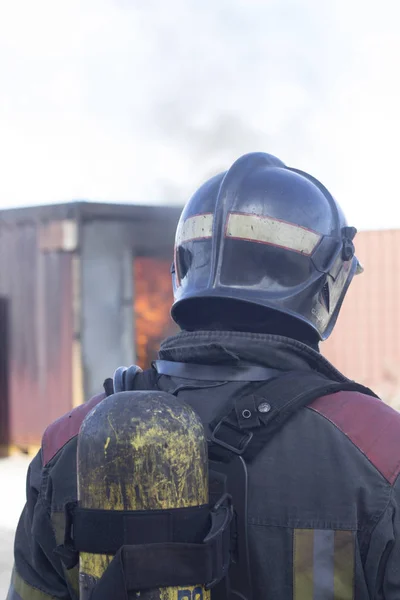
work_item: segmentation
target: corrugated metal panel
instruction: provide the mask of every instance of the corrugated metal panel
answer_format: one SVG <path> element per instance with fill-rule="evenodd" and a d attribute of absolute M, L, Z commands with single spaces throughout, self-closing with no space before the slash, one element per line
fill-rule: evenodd
<path fill-rule="evenodd" d="M 43 324 L 46 335 L 46 349 L 43 380 L 45 389 L 44 396 L 47 400 L 47 405 L 43 413 L 43 417 L 46 425 L 70 409 L 72 405 L 72 356 L 73 328 L 72 295 L 72 253 L 51 253 L 44 256 L 45 278 L 44 284 L 46 298 L 44 311 L 45 319 Z"/>
<path fill-rule="evenodd" d="M 9 346 L 8 335 L 8 302 L 4 297 L 0 297 L 0 457 L 6 449 L 9 443 L 9 404 L 8 381 L 8 350 Z"/>
<path fill-rule="evenodd" d="M 399 301 L 400 283 L 399 277 L 400 269 L 400 230 L 362 232 L 357 235 L 356 243 L 357 254 L 366 271 L 355 278 L 350 288 L 341 311 L 336 328 L 330 339 L 322 345 L 323 354 L 346 375 L 371 387 L 387 401 L 397 406 L 400 399 L 400 309 Z"/>
<path fill-rule="evenodd" d="M 104 377 L 120 364 L 120 354 L 129 362 L 134 346 L 132 331 L 133 327 L 132 294 L 128 293 L 128 278 L 133 287 L 132 256 L 138 255 L 172 257 L 174 232 L 180 208 L 77 203 L 0 211 L 0 296 L 7 299 L 9 310 L 10 347 L 9 354 L 9 396 L 0 405 L 0 415 L 5 433 L 0 433 L 3 438 L 8 434 L 10 443 L 22 447 L 39 445 L 45 426 L 83 399 L 82 387 L 91 395 L 93 389 L 98 390 Z M 109 283 L 111 295 L 104 292 L 104 281 Z M 82 238 L 77 239 L 78 229 L 71 227 L 76 220 Z M 120 263 L 125 261 L 128 268 L 122 269 Z M 101 261 L 101 277 L 97 271 Z M 77 240 L 81 246 L 75 252 Z M 110 238 L 111 229 L 115 238 Z"/>
<path fill-rule="evenodd" d="M 34 222 L 3 224 L 0 231 L 0 270 L 1 276 L 0 293 L 8 298 L 10 316 L 9 397 L 10 444 L 25 447 L 39 445 L 44 428 L 54 419 L 71 408 L 72 319 L 71 298 L 71 254 L 58 252 L 42 253 L 38 246 L 38 225 Z"/>

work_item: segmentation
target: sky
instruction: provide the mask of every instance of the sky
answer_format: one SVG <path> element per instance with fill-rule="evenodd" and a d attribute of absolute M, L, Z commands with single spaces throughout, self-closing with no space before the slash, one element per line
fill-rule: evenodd
<path fill-rule="evenodd" d="M 400 37 L 399 32 L 400 4 L 399 0 L 247 0 L 34 0 L 0 0 L 0 204 L 1 208 L 84 199 L 94 201 L 154 204 L 182 204 L 203 180 L 228 167 L 240 155 L 254 150 L 273 153 L 289 165 L 308 171 L 324 183 L 343 207 L 350 223 L 360 229 L 400 227 L 399 193 L 400 85 Z"/>

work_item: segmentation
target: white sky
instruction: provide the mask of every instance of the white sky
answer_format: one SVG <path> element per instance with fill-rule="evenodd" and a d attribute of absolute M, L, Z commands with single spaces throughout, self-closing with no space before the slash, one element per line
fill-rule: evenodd
<path fill-rule="evenodd" d="M 251 0 L 0 0 L 0 206 L 4 207 L 84 199 L 100 201 L 155 203 L 180 203 L 208 176 L 227 167 L 238 155 L 260 149 L 277 155 L 288 164 L 309 171 L 327 186 L 342 205 L 352 224 L 361 228 L 400 227 L 399 193 L 400 87 L 400 0 Z"/>

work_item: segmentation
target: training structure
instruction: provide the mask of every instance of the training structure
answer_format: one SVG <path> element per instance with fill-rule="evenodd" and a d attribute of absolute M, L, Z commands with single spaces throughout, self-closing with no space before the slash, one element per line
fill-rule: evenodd
<path fill-rule="evenodd" d="M 4 452 L 10 445 L 25 449 L 39 445 L 43 431 L 49 423 L 100 390 L 104 378 L 121 364 L 144 363 L 153 357 L 160 340 L 174 330 L 168 313 L 172 298 L 170 274 L 175 230 L 181 208 L 78 203 L 0 211 L 0 446 Z"/>

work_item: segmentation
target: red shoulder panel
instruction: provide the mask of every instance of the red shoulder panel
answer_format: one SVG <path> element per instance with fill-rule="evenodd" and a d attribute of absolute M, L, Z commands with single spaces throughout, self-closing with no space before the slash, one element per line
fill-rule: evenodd
<path fill-rule="evenodd" d="M 44 433 L 42 441 L 42 449 L 43 465 L 45 466 L 69 440 L 78 434 L 81 424 L 88 413 L 105 398 L 105 394 L 103 393 L 94 397 L 89 401 L 77 407 L 68 413 L 64 415 L 48 426 Z"/>
<path fill-rule="evenodd" d="M 393 484 L 400 472 L 400 414 L 387 405 L 379 399 L 356 392 L 340 392 L 317 399 L 309 407 L 322 415 L 330 421 L 352 441 L 386 479 L 389 483 Z"/>

